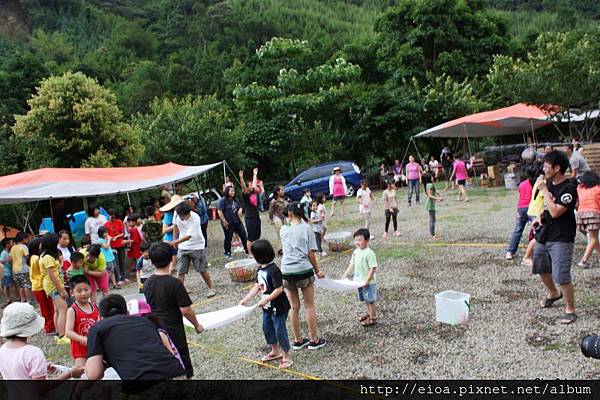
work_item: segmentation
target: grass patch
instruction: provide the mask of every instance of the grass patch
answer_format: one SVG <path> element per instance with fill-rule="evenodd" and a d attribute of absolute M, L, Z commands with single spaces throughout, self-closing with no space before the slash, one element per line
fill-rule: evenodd
<path fill-rule="evenodd" d="M 437 217 L 436 215 L 436 220 L 438 221 L 442 221 L 442 220 L 446 221 L 455 222 L 459 221 L 463 219 L 463 217 L 459 215 L 444 215 Z"/>
<path fill-rule="evenodd" d="M 503 210 L 503 208 L 502 206 L 498 204 L 494 204 L 487 210 L 490 212 L 499 212 Z"/>
<path fill-rule="evenodd" d="M 560 350 L 561 346 L 559 343 L 550 343 L 546 345 L 545 344 L 544 351 L 555 351 Z"/>
<path fill-rule="evenodd" d="M 407 258 L 416 259 L 423 256 L 424 249 L 421 247 L 415 246 L 417 247 L 397 248 L 380 248 L 376 250 L 376 254 L 379 261 L 384 261 L 388 259 L 395 258 Z"/>

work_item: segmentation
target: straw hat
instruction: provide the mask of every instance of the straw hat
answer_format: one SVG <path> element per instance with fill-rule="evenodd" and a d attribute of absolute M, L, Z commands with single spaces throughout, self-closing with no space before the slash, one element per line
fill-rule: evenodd
<path fill-rule="evenodd" d="M 168 212 L 172 210 L 178 205 L 183 202 L 184 202 L 184 200 L 181 196 L 177 195 L 173 195 L 170 201 L 158 210 L 162 212 Z"/>
<path fill-rule="evenodd" d="M 38 314 L 30 304 L 26 303 L 17 302 L 9 305 L 4 309 L 2 318 L 0 322 L 0 336 L 5 337 L 17 336 L 18 337 L 30 337 L 42 330 L 44 326 L 45 319 Z"/>
<path fill-rule="evenodd" d="M 337 172 L 335 171 L 340 171 L 341 173 L 341 168 L 339 167 L 334 167 L 333 169 L 333 173 Z"/>

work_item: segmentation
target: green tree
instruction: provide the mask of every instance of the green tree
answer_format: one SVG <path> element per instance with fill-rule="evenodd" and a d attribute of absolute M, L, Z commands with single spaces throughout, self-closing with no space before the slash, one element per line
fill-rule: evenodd
<path fill-rule="evenodd" d="M 149 113 L 145 115 L 138 114 L 134 118 L 134 126 L 140 131 L 145 132 L 144 137 L 145 151 L 142 161 L 146 164 L 152 164 L 168 162 L 197 165 L 220 161 L 224 159 L 234 166 L 240 166 L 243 162 L 241 141 L 234 129 L 234 114 L 229 107 L 213 95 L 197 97 L 188 96 L 180 99 L 156 99 L 151 104 Z"/>
<path fill-rule="evenodd" d="M 17 138 L 27 144 L 26 160 L 28 168 L 53 167 L 76 167 L 136 165 L 143 150 L 140 140 L 140 133 L 122 120 L 123 116 L 117 105 L 115 95 L 101 86 L 94 80 L 80 73 L 68 72 L 61 76 L 50 77 L 42 82 L 37 92 L 28 102 L 30 109 L 25 115 L 16 116 L 13 131 Z"/>
<path fill-rule="evenodd" d="M 548 114 L 562 113 L 569 122 L 569 130 L 575 129 L 568 119 L 570 111 L 588 112 L 598 108 L 600 99 L 600 33 L 600 28 L 592 32 L 549 33 L 540 35 L 536 41 L 536 46 L 528 55 L 527 59 L 515 58 L 505 55 L 497 56 L 487 78 L 490 87 L 489 98 L 507 104 L 518 102 L 525 102 L 539 105 L 546 110 Z M 584 126 L 584 134 L 588 140 L 596 133 L 587 129 L 587 122 Z"/>

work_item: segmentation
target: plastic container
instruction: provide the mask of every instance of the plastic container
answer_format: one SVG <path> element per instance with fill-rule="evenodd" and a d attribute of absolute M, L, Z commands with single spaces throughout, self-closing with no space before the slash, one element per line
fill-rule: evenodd
<path fill-rule="evenodd" d="M 519 183 L 518 178 L 515 173 L 505 173 L 504 176 L 505 188 L 508 189 L 517 189 Z"/>
<path fill-rule="evenodd" d="M 229 273 L 232 282 L 244 282 L 251 281 L 256 279 L 256 275 L 259 267 L 258 263 L 252 258 L 248 258 L 246 259 L 236 260 L 225 264 L 225 267 Z"/>
<path fill-rule="evenodd" d="M 436 321 L 452 325 L 457 325 L 467 322 L 469 318 L 470 304 L 470 295 L 468 294 L 452 290 L 446 290 L 448 291 L 441 292 L 435 295 L 436 305 Z"/>
<path fill-rule="evenodd" d="M 151 313 L 151 307 L 147 304 L 146 299 L 144 294 L 140 293 L 138 294 L 126 295 L 124 297 L 126 301 L 129 315 L 138 316 L 142 316 Z"/>
<path fill-rule="evenodd" d="M 337 252 L 352 249 L 353 243 L 352 232 L 342 231 L 340 232 L 333 232 L 325 235 L 325 240 L 329 247 L 330 251 Z"/>

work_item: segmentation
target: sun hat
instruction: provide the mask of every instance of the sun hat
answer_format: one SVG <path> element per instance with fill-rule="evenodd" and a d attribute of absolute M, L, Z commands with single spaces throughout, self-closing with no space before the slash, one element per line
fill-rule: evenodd
<path fill-rule="evenodd" d="M 341 173 L 341 168 L 339 167 L 334 167 L 333 170 L 334 174 L 336 171 L 340 171 Z"/>
<path fill-rule="evenodd" d="M 184 200 L 181 196 L 177 195 L 173 195 L 170 201 L 158 210 L 162 212 L 167 212 L 172 210 L 179 204 L 183 202 L 184 202 Z"/>
<path fill-rule="evenodd" d="M 4 309 L 2 318 L 0 322 L 0 336 L 5 337 L 17 336 L 18 337 L 30 337 L 42 330 L 44 326 L 45 319 L 38 314 L 30 304 L 26 303 L 17 302 L 9 305 Z"/>

